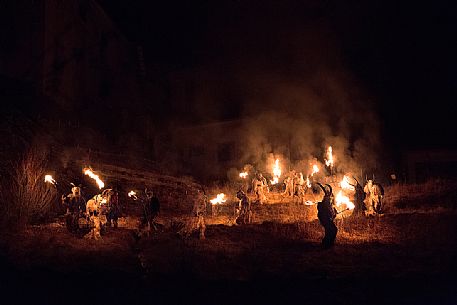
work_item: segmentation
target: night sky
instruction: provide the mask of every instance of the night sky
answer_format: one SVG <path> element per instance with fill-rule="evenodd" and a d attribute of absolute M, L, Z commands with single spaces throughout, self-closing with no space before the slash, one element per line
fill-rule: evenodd
<path fill-rule="evenodd" d="M 110 1 L 98 0 L 100 4 L 128 39 L 144 48 L 147 70 L 160 75 L 182 70 L 211 69 L 220 79 L 221 104 L 230 102 L 231 107 L 226 107 L 226 118 L 237 118 L 245 113 L 246 95 L 265 94 L 265 87 L 259 85 L 255 80 L 273 74 L 289 82 L 305 82 L 323 66 L 327 68 L 336 66 L 352 79 L 358 90 L 362 90 L 379 115 L 384 139 L 390 145 L 403 148 L 448 148 L 456 146 L 454 133 L 457 128 L 453 106 L 457 96 L 457 44 L 456 3 L 451 1 L 437 1 L 426 3 L 414 1 L 309 1 L 175 1 Z M 245 79 L 253 78 L 252 84 L 249 88 L 238 86 L 237 79 L 240 75 Z"/>

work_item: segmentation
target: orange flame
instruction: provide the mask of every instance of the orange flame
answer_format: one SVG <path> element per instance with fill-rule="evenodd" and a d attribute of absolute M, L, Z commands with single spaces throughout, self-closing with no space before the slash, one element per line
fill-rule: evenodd
<path fill-rule="evenodd" d="M 355 206 L 349 199 L 349 197 L 345 196 L 341 190 L 340 190 L 337 195 L 335 199 L 335 203 L 337 207 L 345 206 L 345 209 L 349 210 L 353 210 L 355 207 Z"/>
<path fill-rule="evenodd" d="M 89 176 L 91 178 L 95 180 L 100 190 L 101 189 L 104 187 L 104 182 L 100 179 L 98 175 L 94 174 L 92 170 L 88 168 L 84 168 L 83 170 L 84 174 Z"/>
<path fill-rule="evenodd" d="M 325 161 L 326 166 L 333 167 L 334 161 L 332 151 L 332 146 L 329 146 L 327 150 Z"/>
<path fill-rule="evenodd" d="M 340 185 L 342 189 L 354 191 L 356 189 L 351 185 L 350 185 L 349 181 L 349 177 L 345 175 L 344 176 L 341 182 L 340 181 Z"/>
<path fill-rule="evenodd" d="M 132 190 L 128 193 L 128 197 L 133 198 L 135 200 L 137 200 L 136 192 Z"/>
<path fill-rule="evenodd" d="M 319 168 L 315 163 L 312 167 L 312 171 L 311 176 L 311 178 L 314 174 L 319 172 Z"/>
<path fill-rule="evenodd" d="M 306 182 L 307 187 L 310 188 L 311 188 L 312 184 L 311 186 L 311 182 L 309 178 L 310 177 L 307 177 Z"/>
<path fill-rule="evenodd" d="M 225 202 L 226 202 L 225 194 L 223 193 L 219 193 L 216 197 L 216 198 L 210 200 L 211 203 L 214 204 L 221 204 Z"/>
<path fill-rule="evenodd" d="M 278 183 L 279 181 L 279 177 L 280 177 L 282 172 L 281 171 L 279 164 L 279 159 L 276 159 L 273 168 L 273 180 L 270 180 L 271 184 L 273 185 Z"/>
<path fill-rule="evenodd" d="M 56 181 L 53 179 L 52 175 L 45 175 L 45 180 L 43 180 L 47 183 L 50 183 L 54 185 L 56 184 Z"/>
<path fill-rule="evenodd" d="M 239 177 L 245 179 L 247 178 L 248 174 L 247 172 L 241 172 L 240 174 L 239 172 Z"/>

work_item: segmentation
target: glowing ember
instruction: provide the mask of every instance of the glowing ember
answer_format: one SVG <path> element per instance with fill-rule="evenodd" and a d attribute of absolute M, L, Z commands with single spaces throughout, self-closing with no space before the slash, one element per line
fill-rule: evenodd
<path fill-rule="evenodd" d="M 342 207 L 347 210 L 352 210 L 356 207 L 355 206 L 349 199 L 349 197 L 345 196 L 341 190 L 340 190 L 337 195 L 335 199 L 335 203 L 337 207 Z"/>
<path fill-rule="evenodd" d="M 91 178 L 95 180 L 100 190 L 101 189 L 104 187 L 104 182 L 100 179 L 98 175 L 94 174 L 91 169 L 87 168 L 83 169 L 84 174 L 89 176 Z"/>
<path fill-rule="evenodd" d="M 225 202 L 226 202 L 225 194 L 223 193 L 219 193 L 221 194 L 218 194 L 216 198 L 210 200 L 211 203 L 214 204 L 221 204 Z"/>
<path fill-rule="evenodd" d="M 275 161 L 275 165 L 273 167 L 273 180 L 270 180 L 271 184 L 273 185 L 278 183 L 279 181 L 279 177 L 280 177 L 282 172 L 281 171 L 279 164 L 279 159 L 276 159 Z"/>
<path fill-rule="evenodd" d="M 334 161 L 332 152 L 332 148 L 330 145 L 327 150 L 325 161 L 326 166 L 333 167 Z"/>
<path fill-rule="evenodd" d="M 354 191 L 355 189 L 349 182 L 349 177 L 345 175 L 340 183 L 340 185 L 342 189 Z"/>
<path fill-rule="evenodd" d="M 248 174 L 247 172 L 241 172 L 243 173 L 239 173 L 239 177 L 245 179 L 247 178 Z"/>
<path fill-rule="evenodd" d="M 128 194 L 129 197 L 135 199 L 133 200 L 137 200 L 136 191 L 135 193 L 132 189 Z"/>
<path fill-rule="evenodd" d="M 45 181 L 46 183 L 50 183 L 54 185 L 56 184 L 56 182 L 53 178 L 52 175 L 45 175 Z"/>

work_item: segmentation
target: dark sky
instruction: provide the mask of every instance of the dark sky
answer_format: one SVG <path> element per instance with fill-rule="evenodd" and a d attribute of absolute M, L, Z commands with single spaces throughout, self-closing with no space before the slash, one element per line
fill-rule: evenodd
<path fill-rule="evenodd" d="M 395 134 L 396 138 L 390 137 L 394 145 L 420 146 L 455 147 L 454 132 L 457 128 L 453 105 L 457 97 L 457 66 L 456 53 L 457 23 L 455 1 L 437 1 L 422 3 L 415 1 L 205 1 L 112 1 L 98 0 L 129 40 L 144 47 L 149 67 L 165 73 L 182 69 L 192 69 L 199 66 L 218 67 L 222 74 L 233 69 L 251 71 L 273 70 L 288 79 L 303 78 L 314 69 L 312 61 L 308 64 L 309 70 L 304 75 L 306 57 L 323 62 L 331 67 L 334 56 L 325 57 L 327 53 L 337 53 L 338 65 L 342 66 L 357 80 L 357 84 L 372 98 L 388 135 Z M 305 39 L 302 45 L 297 38 L 302 33 L 312 39 Z"/>

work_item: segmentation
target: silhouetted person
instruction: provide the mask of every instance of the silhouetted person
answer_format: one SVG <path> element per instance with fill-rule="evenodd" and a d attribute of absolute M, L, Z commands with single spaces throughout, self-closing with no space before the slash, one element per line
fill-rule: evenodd
<path fill-rule="evenodd" d="M 195 219 L 196 217 L 195 227 L 199 232 L 199 238 L 202 240 L 206 239 L 205 238 L 205 231 L 206 229 L 205 218 L 207 211 L 207 209 L 208 199 L 204 190 L 205 189 L 199 189 L 197 192 L 196 200 L 194 203 L 193 212 Z"/>
<path fill-rule="evenodd" d="M 108 210 L 106 215 L 107 221 L 107 226 L 111 227 L 112 223 L 116 229 L 118 226 L 118 219 L 120 215 L 119 193 L 118 192 L 114 190 L 110 190 L 107 194 L 107 200 Z"/>
<path fill-rule="evenodd" d="M 319 183 L 316 183 L 321 187 L 324 192 L 324 196 L 321 202 L 317 203 L 318 214 L 318 218 L 325 231 L 325 234 L 322 240 L 322 244 L 325 249 L 327 249 L 333 246 L 336 238 L 337 232 L 337 228 L 334 222 L 336 215 L 336 211 L 333 205 L 333 195 L 331 186 L 326 183 L 327 189 Z"/>
<path fill-rule="evenodd" d="M 154 221 L 159 214 L 160 212 L 160 203 L 158 197 L 153 194 L 153 195 L 150 199 L 150 208 L 152 221 L 154 222 Z"/>
<path fill-rule="evenodd" d="M 160 204 L 159 199 L 155 196 L 153 192 L 146 189 L 145 190 L 146 198 L 147 199 L 143 201 L 143 213 L 142 226 L 147 228 L 147 233 L 148 235 L 151 227 L 152 225 L 156 231 L 158 229 L 157 228 L 155 224 L 155 219 L 158 215 L 160 211 Z"/>
<path fill-rule="evenodd" d="M 238 223 L 246 224 L 247 223 L 251 223 L 252 214 L 251 207 L 251 203 L 247 195 L 241 190 L 239 190 L 236 195 L 236 196 L 239 200 L 238 211 L 239 209 L 239 214 L 236 221 Z"/>
<path fill-rule="evenodd" d="M 360 215 L 364 213 L 365 209 L 365 205 L 364 201 L 366 196 L 363 188 L 355 177 L 352 178 L 356 181 L 356 185 L 350 184 L 350 185 L 354 187 L 355 191 L 354 198 L 354 203 L 355 207 L 353 213 L 353 215 Z"/>

